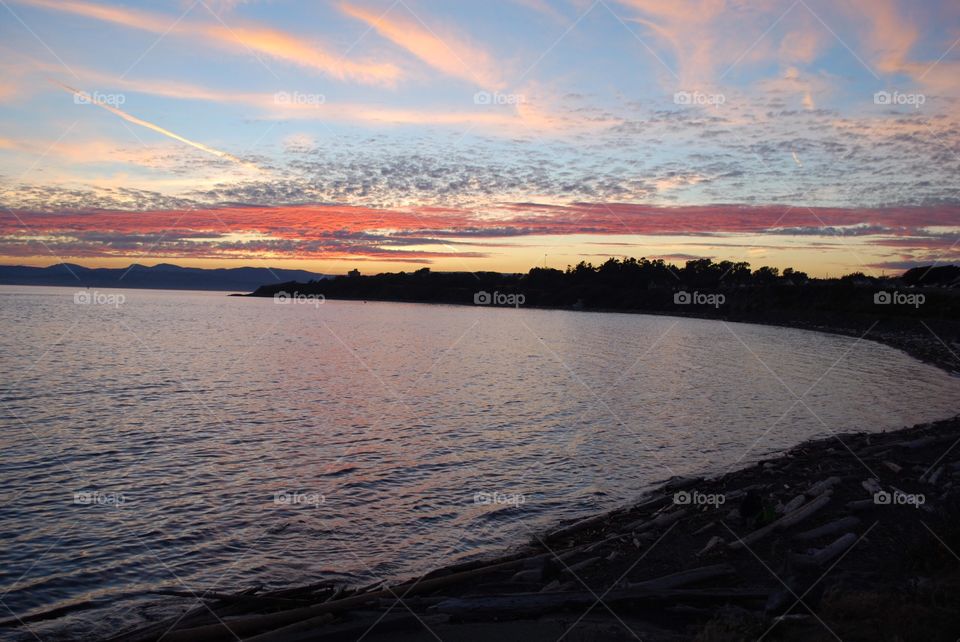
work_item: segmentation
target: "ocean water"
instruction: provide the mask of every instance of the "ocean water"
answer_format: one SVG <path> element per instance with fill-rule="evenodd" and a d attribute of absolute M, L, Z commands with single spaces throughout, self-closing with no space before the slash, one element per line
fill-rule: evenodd
<path fill-rule="evenodd" d="M 156 588 L 233 590 L 261 583 L 276 587 L 333 578 L 357 585 L 405 577 L 438 565 L 519 545 L 556 522 L 622 504 L 665 477 L 735 468 L 810 438 L 860 430 L 887 430 L 954 415 L 960 401 L 960 381 L 893 349 L 867 341 L 798 330 L 661 316 L 387 303 L 297 301 L 285 304 L 214 293 L 0 286 L 0 361 L 4 375 L 0 397 L 0 581 L 1 619 L 84 602 L 92 607 L 29 627 L 43 639 L 94 639 L 155 614 L 182 609 L 187 601 L 149 595 Z M 32 634 L 5 629 L 0 636 L 33 639 Z"/>

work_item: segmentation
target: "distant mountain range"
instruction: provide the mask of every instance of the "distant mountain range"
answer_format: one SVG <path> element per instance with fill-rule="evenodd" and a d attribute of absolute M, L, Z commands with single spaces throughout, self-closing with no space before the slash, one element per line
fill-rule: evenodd
<path fill-rule="evenodd" d="M 296 281 L 302 282 L 330 278 L 322 274 L 299 270 L 252 267 L 209 269 L 183 267 L 171 264 L 159 264 L 151 267 L 135 264 L 125 268 L 89 268 L 74 264 L 62 263 L 46 267 L 12 266 L 0 266 L 0 284 L 17 285 L 75 286 L 80 287 L 203 290 L 212 290 L 249 292 L 265 284 Z"/>

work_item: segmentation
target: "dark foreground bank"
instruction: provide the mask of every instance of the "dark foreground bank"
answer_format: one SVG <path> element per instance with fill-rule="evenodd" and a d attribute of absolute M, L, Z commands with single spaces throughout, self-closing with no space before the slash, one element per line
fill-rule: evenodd
<path fill-rule="evenodd" d="M 114 641 L 247 640 L 266 642 L 309 640 L 573 640 L 890 640 L 956 640 L 960 631 L 960 485 L 960 417 L 888 433 L 840 435 L 805 443 L 774 459 L 711 478 L 673 479 L 627 507 L 531 536 L 530 543 L 508 556 L 438 569 L 410 581 L 351 589 L 328 582 L 270 592 L 198 593 L 205 601 L 184 615 L 117 636 Z"/>

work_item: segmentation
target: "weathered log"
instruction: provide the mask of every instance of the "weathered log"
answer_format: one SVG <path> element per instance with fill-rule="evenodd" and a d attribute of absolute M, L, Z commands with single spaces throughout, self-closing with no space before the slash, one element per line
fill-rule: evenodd
<path fill-rule="evenodd" d="M 586 545 L 583 549 L 583 552 L 591 553 L 605 545 L 611 542 L 620 540 L 626 536 L 622 534 L 615 534 L 604 539 L 591 544 Z"/>
<path fill-rule="evenodd" d="M 941 465 L 931 472 L 928 471 L 928 474 L 926 474 L 926 482 L 930 484 L 935 485 L 939 479 L 943 472 L 945 468 Z M 921 481 L 924 481 L 924 476 L 921 476 Z"/>
<path fill-rule="evenodd" d="M 841 477 L 835 476 L 830 476 L 828 478 L 818 481 L 805 491 L 804 494 L 810 497 L 814 497 L 819 495 L 842 481 Z"/>
<path fill-rule="evenodd" d="M 686 509 L 680 509 L 670 512 L 662 513 L 651 520 L 645 519 L 639 520 L 627 525 L 624 530 L 642 532 L 653 529 L 665 527 L 670 525 L 682 518 L 686 513 Z"/>
<path fill-rule="evenodd" d="M 692 533 L 694 536 L 699 535 L 711 529 L 716 525 L 716 521 L 710 521 L 705 525 Z"/>
<path fill-rule="evenodd" d="M 593 565 L 601 560 L 601 557 L 594 556 L 564 568 L 564 572 L 575 574 Z"/>
<path fill-rule="evenodd" d="M 873 498 L 867 499 L 850 501 L 846 503 L 846 509 L 854 511 L 859 511 L 866 510 L 875 506 L 876 504 Z"/>
<path fill-rule="evenodd" d="M 453 574 L 420 581 L 416 580 L 378 591 L 353 595 L 329 602 L 271 613 L 236 617 L 228 620 L 229 630 L 220 623 L 191 629 L 189 634 L 185 631 L 172 632 L 164 637 L 164 642 L 186 642 L 190 640 L 202 639 L 206 642 L 250 636 L 329 613 L 338 613 L 356 609 L 380 598 L 421 594 L 444 588 L 450 585 L 469 580 L 494 572 L 512 569 L 532 559 L 552 557 L 552 553 L 544 553 L 530 558 L 522 558 Z M 152 637 L 130 638 L 147 642 L 156 638 Z"/>
<path fill-rule="evenodd" d="M 541 582 L 543 575 L 542 569 L 526 569 L 517 572 L 508 580 L 511 582 Z"/>
<path fill-rule="evenodd" d="M 821 509 L 829 503 L 831 496 L 831 491 L 827 490 L 821 495 L 806 504 L 766 526 L 755 531 L 742 538 L 729 543 L 728 547 L 735 550 L 751 544 L 765 537 L 776 530 L 786 528 L 806 519 Z"/>
<path fill-rule="evenodd" d="M 885 460 L 881 462 L 883 465 L 893 472 L 899 474 L 903 467 L 889 460 Z"/>
<path fill-rule="evenodd" d="M 833 560 L 845 551 L 856 542 L 857 538 L 854 533 L 846 533 L 827 546 L 821 549 L 813 549 L 809 554 L 798 555 L 794 556 L 794 561 L 801 565 L 816 566 L 821 566 Z"/>
<path fill-rule="evenodd" d="M 800 541 L 806 541 L 837 533 L 837 532 L 846 531 L 857 526 L 861 523 L 860 519 L 854 516 L 847 516 L 807 531 L 796 534 L 793 538 Z"/>
<path fill-rule="evenodd" d="M 736 572 L 735 568 L 728 564 L 717 564 L 688 570 L 625 585 L 629 589 L 645 589 L 653 591 L 672 589 L 707 580 L 732 574 Z"/>
<path fill-rule="evenodd" d="M 800 494 L 795 497 L 782 507 L 782 514 L 786 514 L 791 512 L 795 510 L 801 506 L 806 502 L 806 498 L 805 494 Z"/>
<path fill-rule="evenodd" d="M 623 511 L 614 511 L 609 513 L 605 513 L 583 519 L 555 530 L 549 533 L 545 536 L 545 541 L 553 541 L 573 535 L 587 529 L 605 524 L 610 521 L 611 517 L 615 514 Z"/>
<path fill-rule="evenodd" d="M 700 557 L 715 549 L 719 546 L 724 543 L 725 540 L 721 537 L 715 534 L 708 542 L 695 556 Z"/>
<path fill-rule="evenodd" d="M 464 598 L 451 598 L 431 607 L 431 611 L 461 617 L 519 617 L 553 611 L 588 607 L 596 603 L 597 596 L 587 591 L 566 593 L 533 593 Z M 694 589 L 652 590 L 642 588 L 613 590 L 604 595 L 603 601 L 608 604 L 628 602 L 643 603 L 714 603 L 732 601 L 751 601 L 766 600 L 768 593 L 764 591 L 733 589 Z"/>

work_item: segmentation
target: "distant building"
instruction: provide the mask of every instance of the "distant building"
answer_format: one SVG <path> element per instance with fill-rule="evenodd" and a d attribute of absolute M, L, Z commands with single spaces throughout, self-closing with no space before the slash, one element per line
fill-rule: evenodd
<path fill-rule="evenodd" d="M 353 269 L 349 271 L 347 275 L 350 277 L 359 277 L 361 273 L 358 269 Z"/>

